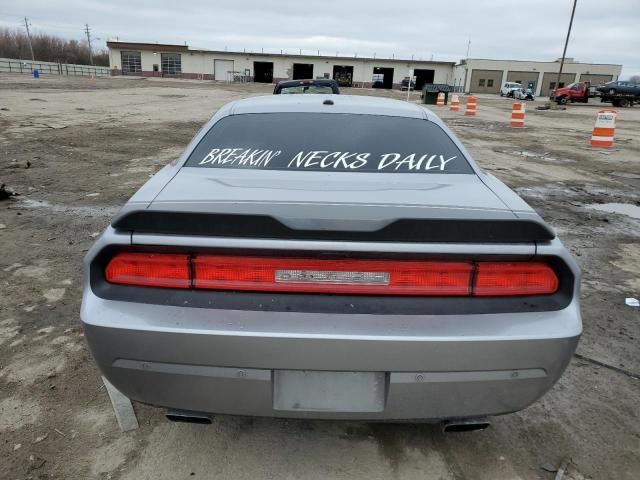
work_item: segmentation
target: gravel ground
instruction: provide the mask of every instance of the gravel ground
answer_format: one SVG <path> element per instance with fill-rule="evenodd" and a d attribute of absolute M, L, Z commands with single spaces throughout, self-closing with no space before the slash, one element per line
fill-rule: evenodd
<path fill-rule="evenodd" d="M 443 434 L 433 425 L 386 425 L 217 417 L 210 426 L 167 423 L 161 411 L 136 404 L 140 430 L 125 434 L 119 432 L 104 386 L 87 350 L 79 320 L 82 256 L 119 207 L 159 168 L 176 157 L 205 121 L 225 102 L 253 95 L 269 94 L 272 86 L 154 79 L 100 78 L 94 88 L 85 78 L 33 78 L 0 75 L 0 182 L 20 194 L 0 203 L 0 479 L 36 479 L 327 478 L 552 479 L 557 474 L 548 472 L 570 458 L 565 479 L 635 479 L 640 477 L 640 354 L 640 309 L 625 305 L 625 297 L 640 297 L 640 221 L 637 217 L 640 209 L 640 108 L 620 109 L 614 150 L 589 150 L 588 141 L 599 104 L 570 106 L 564 111 L 536 111 L 529 102 L 525 129 L 508 129 L 511 101 L 494 96 L 480 96 L 478 115 L 473 119 L 443 108 L 437 111 L 458 134 L 480 165 L 519 192 L 558 232 L 585 272 L 582 295 L 584 331 L 578 352 L 562 379 L 543 399 L 520 413 L 495 418 L 491 429 L 475 434 Z M 406 94 L 349 88 L 345 93 L 389 96 L 404 99 Z M 608 203 L 626 204 L 626 214 L 594 209 Z"/>

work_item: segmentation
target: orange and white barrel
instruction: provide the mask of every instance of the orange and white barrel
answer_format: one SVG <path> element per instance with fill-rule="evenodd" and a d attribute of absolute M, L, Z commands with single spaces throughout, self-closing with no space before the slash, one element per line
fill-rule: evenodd
<path fill-rule="evenodd" d="M 467 100 L 465 112 L 465 116 L 474 116 L 476 115 L 477 107 L 477 98 L 472 96 L 469 96 Z"/>
<path fill-rule="evenodd" d="M 459 111 L 459 106 L 460 102 L 459 100 L 459 96 L 455 94 L 453 94 L 451 98 L 451 103 L 450 110 L 453 111 Z"/>
<path fill-rule="evenodd" d="M 611 148 L 614 144 L 615 124 L 617 112 L 612 110 L 602 110 L 597 113 L 595 125 L 592 134 L 590 144 L 591 147 Z"/>
<path fill-rule="evenodd" d="M 443 92 L 439 92 L 437 97 L 437 101 L 436 105 L 439 107 L 441 107 L 445 105 L 445 95 Z"/>
<path fill-rule="evenodd" d="M 512 108 L 510 127 L 525 127 L 525 104 L 522 102 L 514 102 Z"/>

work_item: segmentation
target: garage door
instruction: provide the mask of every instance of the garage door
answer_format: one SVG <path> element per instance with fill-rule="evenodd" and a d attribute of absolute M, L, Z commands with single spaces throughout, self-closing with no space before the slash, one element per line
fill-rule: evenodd
<path fill-rule="evenodd" d="M 556 73 L 546 72 L 548 73 L 544 73 L 541 92 L 540 96 L 548 96 L 552 89 L 556 88 L 556 83 L 558 74 Z M 560 87 L 566 86 L 574 82 L 576 75 L 573 73 L 563 73 L 560 80 Z"/>
<path fill-rule="evenodd" d="M 230 81 L 232 78 L 231 74 L 227 72 L 233 72 L 234 68 L 234 64 L 233 60 L 223 60 L 216 59 L 214 62 L 214 79 L 220 81 Z"/>
<path fill-rule="evenodd" d="M 532 90 L 535 92 L 538 81 L 539 76 L 539 72 L 533 71 L 508 71 L 507 76 L 507 81 L 510 82 L 520 83 L 525 88 L 529 88 L 529 84 L 533 83 Z"/>
<path fill-rule="evenodd" d="M 472 93 L 498 93 L 501 85 L 500 84 L 503 72 L 502 70 L 477 70 L 473 69 L 471 77 L 471 84 L 469 90 Z"/>
<path fill-rule="evenodd" d="M 589 81 L 592 86 L 597 86 L 601 84 L 609 82 L 613 79 L 613 75 L 595 74 L 581 74 L 579 79 L 582 83 L 582 81 Z"/>

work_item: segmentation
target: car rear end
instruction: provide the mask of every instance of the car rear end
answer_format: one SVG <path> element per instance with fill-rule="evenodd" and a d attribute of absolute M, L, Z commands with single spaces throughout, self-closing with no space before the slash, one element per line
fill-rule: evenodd
<path fill-rule="evenodd" d="M 381 124 L 338 104 L 334 127 L 310 113 L 251 118 L 258 106 L 223 126 L 210 139 L 204 131 L 186 154 L 186 163 L 159 174 L 161 187 L 149 186 L 124 209 L 86 256 L 86 283 L 81 314 L 89 344 L 102 373 L 131 399 L 166 408 L 218 414 L 392 421 L 472 418 L 518 411 L 542 396 L 559 378 L 571 358 L 582 330 L 578 301 L 579 270 L 556 236 L 528 206 L 496 179 L 480 173 L 459 144 L 441 137 L 433 143 L 448 159 L 454 152 L 461 157 L 448 163 L 454 173 L 415 173 L 389 164 L 380 171 L 378 160 L 371 170 L 347 171 L 340 165 L 329 171 L 319 168 L 342 157 L 299 141 L 290 152 L 279 144 L 265 145 L 273 135 L 264 130 L 260 150 L 282 151 L 266 165 L 246 169 L 231 153 L 209 156 L 214 148 L 225 149 L 214 140 L 238 135 L 238 125 L 253 133 L 252 121 L 278 128 L 285 120 L 293 139 L 314 124 L 334 140 L 344 121 L 354 126 L 347 142 L 368 141 L 370 158 L 385 155 L 375 143 Z M 414 118 L 419 124 L 390 122 L 400 143 L 406 145 L 426 123 L 449 135 L 438 121 Z M 286 163 L 301 148 L 310 149 L 310 161 Z M 337 143 L 336 151 L 345 152 L 349 145 Z"/>

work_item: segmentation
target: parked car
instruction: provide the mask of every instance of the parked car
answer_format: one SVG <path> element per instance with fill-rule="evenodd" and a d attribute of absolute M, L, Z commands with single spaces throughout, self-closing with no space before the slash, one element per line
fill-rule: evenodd
<path fill-rule="evenodd" d="M 338 84 L 334 79 L 309 79 L 307 80 L 291 80 L 281 81 L 276 84 L 273 94 L 275 95 L 280 94 L 339 94 L 340 92 Z"/>
<path fill-rule="evenodd" d="M 87 341 L 102 374 L 130 399 L 168 409 L 168 418 L 205 423 L 214 414 L 383 421 L 445 421 L 445 430 L 485 428 L 488 416 L 519 411 L 541 397 L 559 379 L 572 357 L 582 331 L 579 304 L 580 270 L 554 232 L 527 203 L 495 177 L 482 171 L 455 135 L 435 114 L 412 103 L 364 96 L 303 95 L 254 97 L 224 105 L 194 138 L 181 156 L 158 172 L 135 193 L 87 253 L 81 316 Z"/>
<path fill-rule="evenodd" d="M 514 99 L 523 100 L 529 100 L 533 101 L 535 99 L 534 96 L 533 91 L 530 89 L 519 88 L 521 89 L 514 89 L 512 95 Z"/>
<path fill-rule="evenodd" d="M 611 81 L 597 87 L 595 88 L 600 92 L 605 93 L 610 95 L 621 94 L 630 94 L 640 96 L 640 84 L 635 82 L 627 81 Z"/>
<path fill-rule="evenodd" d="M 500 96 L 504 96 L 511 97 L 513 96 L 513 91 L 516 89 L 520 89 L 524 87 L 519 83 L 511 82 L 505 82 L 501 88 L 500 91 Z"/>

